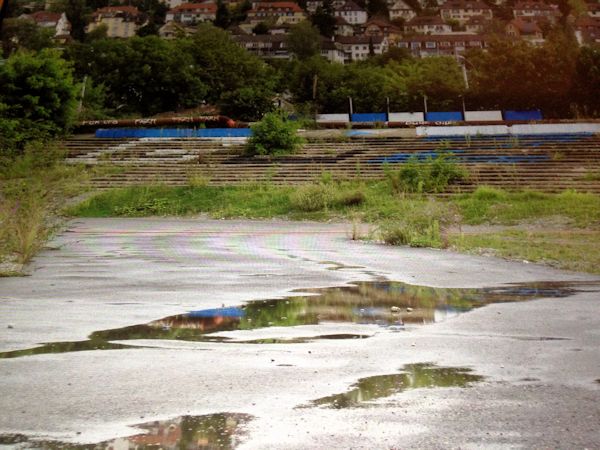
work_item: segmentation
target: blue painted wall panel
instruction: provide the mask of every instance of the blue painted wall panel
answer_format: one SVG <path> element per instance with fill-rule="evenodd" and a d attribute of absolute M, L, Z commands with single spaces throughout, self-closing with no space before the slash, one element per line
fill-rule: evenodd
<path fill-rule="evenodd" d="M 463 121 L 463 116 L 462 112 L 458 111 L 453 111 L 449 112 L 428 112 L 425 116 L 425 120 L 429 122 L 450 122 Z"/>
<path fill-rule="evenodd" d="M 507 110 L 509 111 L 504 111 L 504 120 L 509 121 L 522 121 L 539 120 L 543 119 L 541 110 L 519 111 L 513 111 Z"/>
<path fill-rule="evenodd" d="M 351 122 L 387 122 L 387 113 L 357 113 L 351 115 Z"/>
<path fill-rule="evenodd" d="M 116 128 L 114 129 L 98 129 L 95 134 L 97 138 L 189 138 L 193 137 L 206 138 L 219 138 L 236 137 L 240 138 L 252 136 L 250 128 L 227 128 L 201 129 L 179 128 L 146 129 L 132 128 Z"/>

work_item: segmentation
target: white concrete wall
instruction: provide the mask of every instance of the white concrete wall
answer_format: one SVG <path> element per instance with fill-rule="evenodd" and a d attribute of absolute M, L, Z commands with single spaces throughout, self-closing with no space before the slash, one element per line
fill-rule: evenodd
<path fill-rule="evenodd" d="M 576 123 L 572 124 L 532 124 L 514 125 L 511 127 L 511 134 L 546 134 L 569 133 L 582 133 L 586 132 L 593 133 L 600 133 L 600 123 Z"/>
<path fill-rule="evenodd" d="M 509 134 L 509 127 L 504 125 L 486 125 L 478 126 L 443 126 L 433 127 L 425 126 L 417 127 L 417 136 L 454 136 L 475 135 L 479 134 L 484 135 L 504 135 Z"/>
<path fill-rule="evenodd" d="M 465 111 L 464 116 L 466 121 L 502 121 L 503 119 L 502 115 L 502 111 L 499 110 L 495 111 Z"/>
<path fill-rule="evenodd" d="M 516 135 L 531 134 L 541 134 L 582 133 L 600 133 L 600 123 L 574 123 L 572 124 L 550 124 L 512 125 L 514 126 L 500 125 L 444 126 L 420 126 L 416 128 L 417 136 L 454 136 L 475 135 L 479 134 L 484 135 L 503 135 L 512 134 Z"/>
<path fill-rule="evenodd" d="M 349 123 L 350 119 L 349 114 L 321 114 L 317 116 L 317 123 Z"/>
<path fill-rule="evenodd" d="M 424 122 L 425 118 L 423 112 L 404 112 L 402 113 L 390 113 L 388 117 L 388 122 Z"/>

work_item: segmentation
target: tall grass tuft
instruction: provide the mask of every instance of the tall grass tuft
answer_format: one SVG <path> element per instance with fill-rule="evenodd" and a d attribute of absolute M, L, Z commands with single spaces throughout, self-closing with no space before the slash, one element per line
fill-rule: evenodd
<path fill-rule="evenodd" d="M 451 183 L 468 178 L 468 174 L 466 170 L 458 165 L 456 159 L 450 154 L 444 154 L 442 153 L 433 158 L 430 156 L 424 160 L 420 160 L 416 155 L 411 156 L 407 162 L 403 163 L 399 169 L 392 169 L 388 164 L 384 168 L 384 172 L 393 192 L 398 193 L 439 193 L 444 192 Z"/>
<path fill-rule="evenodd" d="M 391 245 L 406 245 L 414 247 L 427 247 L 442 248 L 447 246 L 444 230 L 448 227 L 460 223 L 460 216 L 457 211 L 452 205 L 429 200 L 426 204 L 410 207 L 405 211 L 403 215 L 397 218 L 388 220 L 380 224 L 379 229 L 379 238 L 384 242 Z"/>
<path fill-rule="evenodd" d="M 20 265 L 30 261 L 43 245 L 50 233 L 50 229 L 46 222 L 48 211 L 43 199 L 39 197 L 37 190 L 27 189 L 17 198 L 3 198 L 0 207 L 0 244 L 3 254 L 12 254 Z"/>

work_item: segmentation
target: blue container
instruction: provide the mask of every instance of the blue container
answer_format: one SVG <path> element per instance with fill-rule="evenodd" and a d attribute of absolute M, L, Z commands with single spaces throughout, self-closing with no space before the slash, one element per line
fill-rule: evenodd
<path fill-rule="evenodd" d="M 503 111 L 504 121 L 534 121 L 543 119 L 541 110 L 530 110 L 528 111 Z"/>
<path fill-rule="evenodd" d="M 429 112 L 425 114 L 425 121 L 430 122 L 458 122 L 463 121 L 463 116 L 462 112 L 458 111 L 453 111 L 449 112 Z"/>
<path fill-rule="evenodd" d="M 351 122 L 387 122 L 387 113 L 358 113 L 351 115 Z"/>
<path fill-rule="evenodd" d="M 215 128 L 203 129 L 181 128 L 116 128 L 114 129 L 98 129 L 94 135 L 98 138 L 111 138 L 115 139 L 126 138 L 216 138 L 241 137 L 248 137 L 252 134 L 250 128 Z"/>

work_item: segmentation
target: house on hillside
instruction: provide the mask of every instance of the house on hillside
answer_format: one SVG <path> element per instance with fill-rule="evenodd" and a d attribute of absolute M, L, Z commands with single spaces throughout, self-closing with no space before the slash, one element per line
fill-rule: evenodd
<path fill-rule="evenodd" d="M 25 14 L 18 17 L 21 19 L 30 20 L 36 23 L 40 27 L 54 30 L 53 38 L 56 42 L 63 43 L 68 42 L 71 38 L 70 34 L 71 30 L 71 25 L 67 18 L 65 13 L 56 13 L 45 11 L 38 11 L 31 14 Z"/>
<path fill-rule="evenodd" d="M 399 40 L 397 47 L 409 49 L 413 55 L 417 57 L 438 56 L 453 56 L 464 53 L 469 49 L 486 48 L 488 44 L 488 40 L 484 35 L 468 34 L 456 34 L 422 35 L 417 35 L 403 38 Z"/>
<path fill-rule="evenodd" d="M 335 23 L 334 34 L 341 36 L 354 36 L 354 26 L 350 24 L 342 17 L 338 16 L 339 17 L 335 17 Z"/>
<path fill-rule="evenodd" d="M 111 6 L 98 9 L 92 14 L 92 20 L 87 29 L 87 33 L 103 25 L 107 26 L 107 36 L 114 38 L 129 38 L 134 36 L 139 28 L 145 24 L 145 16 L 136 7 L 130 6 Z"/>
<path fill-rule="evenodd" d="M 600 2 L 594 2 L 592 3 L 587 3 L 586 5 L 587 11 L 587 15 L 593 18 L 596 18 L 600 19 Z"/>
<path fill-rule="evenodd" d="M 542 44 L 544 41 L 542 30 L 534 20 L 527 20 L 520 18 L 516 18 L 508 23 L 505 28 L 507 35 L 515 38 L 524 40 L 537 45 Z"/>
<path fill-rule="evenodd" d="M 180 37 L 185 37 L 190 36 L 195 33 L 196 29 L 195 27 L 190 27 L 174 21 L 165 23 L 159 30 L 159 36 L 165 39 L 174 39 Z"/>
<path fill-rule="evenodd" d="M 396 40 L 402 37 L 403 31 L 401 28 L 393 24 L 387 19 L 380 17 L 374 17 L 360 27 L 361 34 L 367 36 L 383 36 L 388 39 L 388 43 L 392 44 L 396 42 Z"/>
<path fill-rule="evenodd" d="M 293 2 L 261 2 L 259 3 L 254 3 L 253 8 L 248 12 L 247 17 L 248 22 L 254 25 L 262 22 L 280 25 L 283 24 L 296 24 L 306 20 L 307 16 L 297 3 Z"/>
<path fill-rule="evenodd" d="M 560 18 L 561 14 L 556 5 L 551 5 L 538 1 L 518 1 L 513 8 L 513 14 L 515 18 L 529 19 L 534 20 L 545 19 L 551 23 L 555 23 Z"/>
<path fill-rule="evenodd" d="M 480 33 L 484 32 L 486 28 L 490 25 L 491 21 L 483 16 L 473 16 L 466 22 L 465 27 L 465 31 L 471 33 Z"/>
<path fill-rule="evenodd" d="M 439 16 L 419 16 L 414 18 L 404 25 L 404 29 L 406 33 L 429 34 L 443 34 L 452 32 L 452 27 L 444 22 L 444 20 Z"/>
<path fill-rule="evenodd" d="M 329 60 L 330 62 L 341 63 L 343 64 L 345 61 L 345 54 L 341 44 L 332 39 L 323 38 L 321 44 L 321 56 Z"/>
<path fill-rule="evenodd" d="M 281 34 L 273 35 L 265 34 L 267 35 L 239 35 L 233 36 L 233 39 L 241 46 L 251 53 L 259 57 L 267 59 L 290 59 L 290 54 L 286 47 L 286 36 Z"/>
<path fill-rule="evenodd" d="M 488 20 L 493 19 L 493 13 L 491 8 L 483 2 L 478 0 L 448 0 L 440 7 L 440 16 L 446 21 L 452 20 L 456 21 L 461 25 L 466 24 L 471 18 L 480 16 Z"/>
<path fill-rule="evenodd" d="M 349 24 L 354 25 L 358 25 L 366 23 L 368 19 L 367 11 L 365 10 L 352 1 L 348 0 L 342 5 L 335 7 L 334 12 L 334 17 L 341 17 L 346 20 Z"/>
<path fill-rule="evenodd" d="M 581 45 L 600 44 L 600 18 L 588 17 L 583 16 L 577 19 L 574 26 L 575 35 L 578 42 Z"/>
<path fill-rule="evenodd" d="M 388 39 L 381 35 L 377 36 L 366 36 L 340 36 L 336 37 L 336 42 L 340 44 L 344 54 L 344 62 L 347 63 L 354 61 L 366 60 L 371 54 L 378 55 L 387 51 L 388 47 Z"/>
<path fill-rule="evenodd" d="M 417 14 L 409 5 L 402 0 L 398 0 L 388 7 L 389 16 L 390 20 L 396 20 L 401 19 L 405 21 L 409 21 L 414 18 Z"/>
<path fill-rule="evenodd" d="M 313 14 L 315 13 L 318 8 L 323 6 L 323 0 L 307 0 L 306 2 L 306 6 L 305 8 L 308 13 Z"/>
<path fill-rule="evenodd" d="M 166 15 L 166 22 L 175 22 L 189 26 L 204 22 L 213 22 L 216 18 L 217 5 L 212 2 L 206 2 L 204 3 L 184 3 L 168 11 Z"/>

